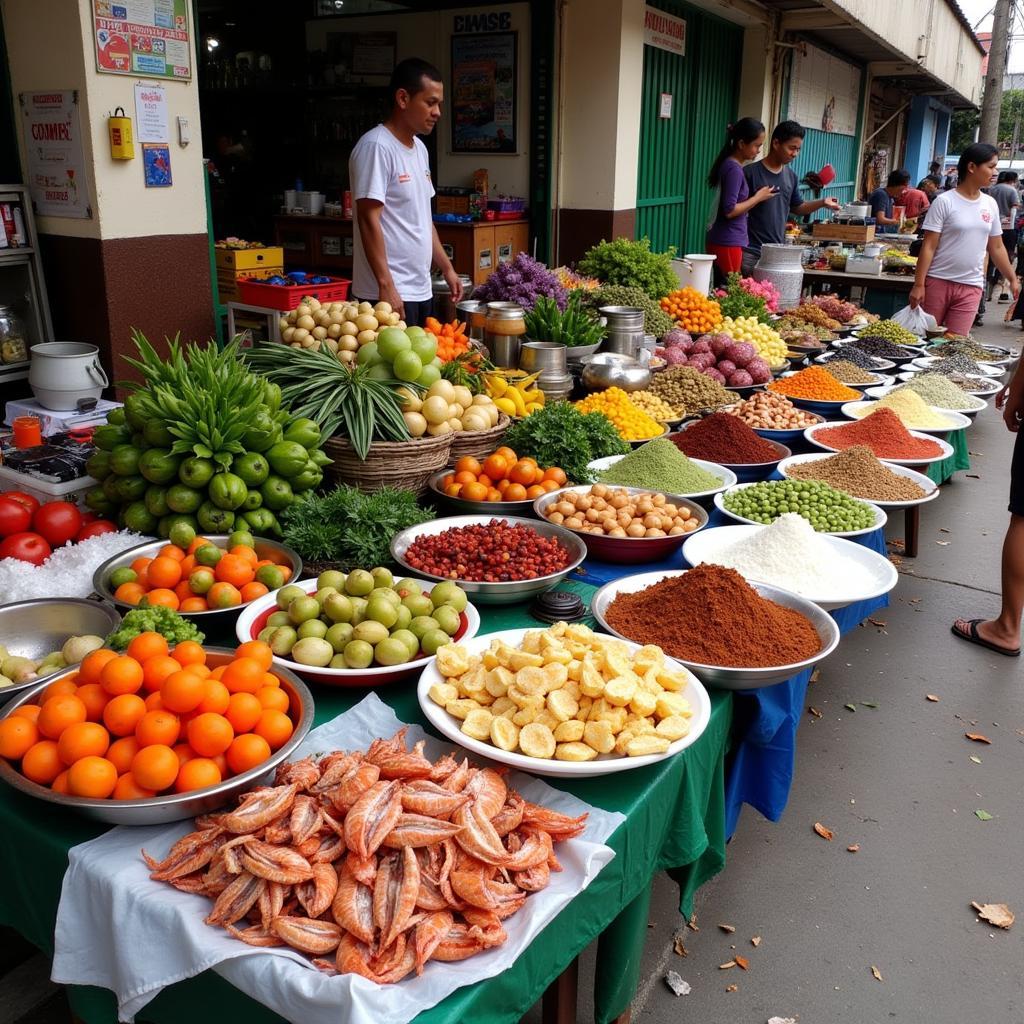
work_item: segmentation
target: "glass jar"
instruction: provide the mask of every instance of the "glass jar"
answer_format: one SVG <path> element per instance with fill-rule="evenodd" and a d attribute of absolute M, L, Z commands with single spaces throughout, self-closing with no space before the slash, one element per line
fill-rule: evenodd
<path fill-rule="evenodd" d="M 500 367 L 517 367 L 522 337 L 526 333 L 525 310 L 520 304 L 509 302 L 488 302 L 484 324 L 484 340 L 493 362 Z"/>
<path fill-rule="evenodd" d="M 21 320 L 9 306 L 0 305 L 0 362 L 5 364 L 25 362 L 28 358 L 28 343 L 26 330 Z"/>

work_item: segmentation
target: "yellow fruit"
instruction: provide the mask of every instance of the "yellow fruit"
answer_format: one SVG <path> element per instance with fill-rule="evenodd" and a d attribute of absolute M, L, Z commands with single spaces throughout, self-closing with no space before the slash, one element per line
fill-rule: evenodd
<path fill-rule="evenodd" d="M 512 417 L 518 416 L 515 404 L 510 398 L 505 397 L 498 397 L 493 400 L 500 411 Z"/>

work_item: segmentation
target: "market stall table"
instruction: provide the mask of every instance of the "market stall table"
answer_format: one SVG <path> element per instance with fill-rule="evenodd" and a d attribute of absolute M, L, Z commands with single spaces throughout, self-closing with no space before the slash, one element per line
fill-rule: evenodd
<path fill-rule="evenodd" d="M 862 274 L 828 270 L 815 270 L 804 268 L 804 289 L 810 294 L 821 293 L 823 285 L 830 284 L 834 289 L 848 293 L 849 287 L 861 287 L 865 289 L 863 307 L 869 311 L 888 317 L 905 303 L 904 298 L 913 286 L 914 280 L 912 275 L 887 273 L 875 274 Z"/>
<path fill-rule="evenodd" d="M 659 871 L 668 870 L 680 885 L 682 913 L 689 914 L 695 890 L 725 865 L 724 757 L 729 743 L 733 704 L 730 694 L 712 692 L 712 720 L 701 739 L 678 757 L 618 775 L 556 784 L 591 804 L 624 813 L 628 822 L 607 840 L 617 855 L 592 884 L 563 911 L 512 969 L 479 985 L 463 988 L 415 1020 L 420 1024 L 460 1021 L 513 1024 L 553 985 L 549 1020 L 575 1021 L 574 958 L 599 936 L 594 1019 L 605 1024 L 627 1011 L 636 988 L 647 928 L 651 880 Z M 0 792 L 0 809 L 6 824 L 0 843 L 0 864 L 7 880 L 0 898 L 0 920 L 44 951 L 52 952 L 54 925 L 69 848 L 99 835 L 106 827 L 53 809 L 5 787 Z M 144 1018 L 157 1024 L 188 1019 L 194 1024 L 214 1024 L 243 1017 L 252 1024 L 270 1024 L 279 1018 L 226 982 L 213 970 L 169 987 L 144 1009 Z M 116 1019 L 113 993 L 96 988 L 72 987 L 68 992 L 75 1016 L 90 1024 Z M 315 687 L 318 725 L 363 699 L 365 690 Z M 400 684 L 377 691 L 403 721 L 423 723 L 412 684 Z M 524 605 L 511 608 L 483 608 L 483 632 L 534 625 Z M 567 585 L 588 601 L 594 589 L 578 582 Z"/>

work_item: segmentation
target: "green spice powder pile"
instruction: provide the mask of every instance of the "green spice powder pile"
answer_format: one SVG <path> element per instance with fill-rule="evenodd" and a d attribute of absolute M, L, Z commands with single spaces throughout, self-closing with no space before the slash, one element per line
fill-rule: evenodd
<path fill-rule="evenodd" d="M 651 441 L 636 449 L 598 475 L 599 482 L 621 486 L 648 488 L 670 494 L 687 495 L 716 489 L 722 485 L 722 480 L 717 476 L 704 470 L 689 459 L 667 437 Z"/>

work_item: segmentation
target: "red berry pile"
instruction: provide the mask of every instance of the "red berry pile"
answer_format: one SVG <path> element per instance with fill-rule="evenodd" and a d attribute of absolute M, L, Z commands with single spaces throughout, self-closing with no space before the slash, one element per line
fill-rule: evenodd
<path fill-rule="evenodd" d="M 502 519 L 492 519 L 489 523 L 449 529 L 439 534 L 419 537 L 407 550 L 405 560 L 412 568 L 434 576 L 478 582 L 508 582 L 534 579 L 552 574 L 565 568 L 572 561 L 569 551 L 554 538 L 545 538 L 531 528 L 511 524 Z"/>

